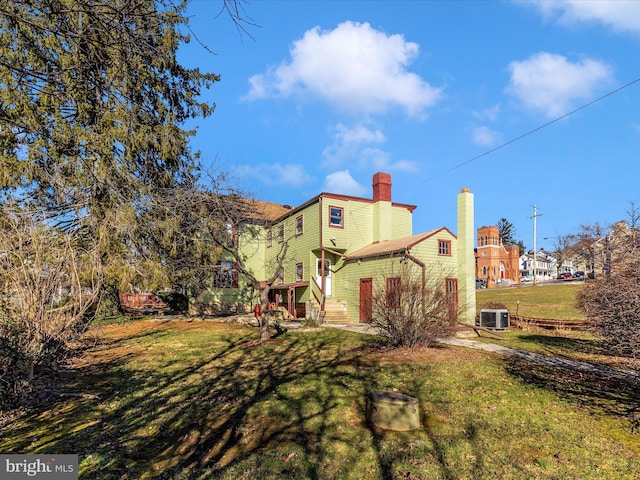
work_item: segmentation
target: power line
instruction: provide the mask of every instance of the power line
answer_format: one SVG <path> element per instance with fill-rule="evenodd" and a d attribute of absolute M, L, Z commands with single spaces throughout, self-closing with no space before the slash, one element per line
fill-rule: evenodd
<path fill-rule="evenodd" d="M 638 78 L 608 93 L 550 121 L 538 127 L 508 141 L 483 153 L 461 163 L 455 165 L 434 176 L 428 178 L 424 181 L 430 181 L 468 164 L 516 142 L 545 128 L 586 108 L 635 84 L 640 82 L 640 78 Z"/>

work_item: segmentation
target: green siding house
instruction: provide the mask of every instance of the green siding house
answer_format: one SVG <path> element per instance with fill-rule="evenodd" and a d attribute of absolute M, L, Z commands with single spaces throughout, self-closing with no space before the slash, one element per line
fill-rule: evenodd
<path fill-rule="evenodd" d="M 412 233 L 412 215 L 416 206 L 392 202 L 391 195 L 391 175 L 380 172 L 373 175 L 371 199 L 323 192 L 296 208 L 271 204 L 264 217 L 269 219 L 267 226 L 252 228 L 251 234 L 238 233 L 238 241 L 245 263 L 257 277 L 266 279 L 272 276 L 285 244 L 284 271 L 272 286 L 270 301 L 290 318 L 316 318 L 328 323 L 357 323 L 371 321 L 371 296 L 377 284 L 385 281 L 385 273 L 400 269 L 401 262 L 410 262 L 422 270 L 423 278 L 439 281 L 456 307 L 456 314 L 461 322 L 473 323 L 475 312 L 475 275 L 473 209 L 473 195 L 465 188 L 458 196 L 458 236 L 445 227 L 418 234 Z M 251 292 L 234 271 L 232 264 L 221 262 L 220 275 L 226 275 L 227 282 L 216 281 L 204 299 L 209 302 L 232 304 L 239 310 L 249 311 L 257 300 L 256 292 Z"/>

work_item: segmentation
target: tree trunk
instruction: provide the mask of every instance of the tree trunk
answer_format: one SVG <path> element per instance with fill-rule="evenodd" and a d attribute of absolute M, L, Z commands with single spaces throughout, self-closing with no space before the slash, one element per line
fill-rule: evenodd
<path fill-rule="evenodd" d="M 259 339 L 260 343 L 270 340 L 270 337 L 268 315 L 264 309 L 259 319 L 259 327 L 260 337 Z"/>
<path fill-rule="evenodd" d="M 268 299 L 270 287 L 268 286 L 261 289 L 260 294 L 261 314 L 259 318 L 260 343 L 270 340 L 269 323 L 269 318 L 268 313 L 269 303 Z"/>

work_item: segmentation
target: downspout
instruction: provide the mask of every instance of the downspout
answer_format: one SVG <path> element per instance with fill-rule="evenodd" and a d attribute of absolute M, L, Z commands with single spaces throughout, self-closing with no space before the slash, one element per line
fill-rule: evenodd
<path fill-rule="evenodd" d="M 321 275 L 321 286 L 320 284 L 321 292 L 321 302 L 320 307 L 321 313 L 324 313 L 325 307 L 325 274 L 324 270 L 325 262 L 325 256 L 323 240 L 323 198 L 321 195 L 319 198 L 319 243 L 321 250 L 321 267 L 320 271 Z"/>

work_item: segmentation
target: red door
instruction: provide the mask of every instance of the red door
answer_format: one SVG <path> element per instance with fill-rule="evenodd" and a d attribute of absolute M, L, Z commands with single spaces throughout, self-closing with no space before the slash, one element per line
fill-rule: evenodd
<path fill-rule="evenodd" d="M 372 319 L 372 278 L 364 278 L 360 280 L 360 300 L 359 319 L 360 323 L 370 323 Z"/>

